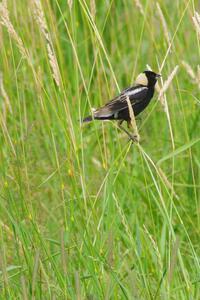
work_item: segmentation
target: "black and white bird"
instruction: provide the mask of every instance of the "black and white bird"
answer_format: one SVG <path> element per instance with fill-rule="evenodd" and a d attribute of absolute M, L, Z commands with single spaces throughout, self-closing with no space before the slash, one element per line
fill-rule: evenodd
<path fill-rule="evenodd" d="M 118 120 L 120 125 L 123 121 L 127 121 L 129 126 L 131 119 L 128 106 L 127 97 L 129 98 L 135 117 L 142 112 L 147 106 L 150 102 L 154 94 L 155 85 L 158 79 L 161 75 L 155 73 L 151 71 L 144 71 L 143 73 L 139 74 L 135 82 L 134 86 L 124 89 L 120 94 L 120 95 L 114 98 L 102 107 L 99 108 L 94 111 L 92 116 L 89 116 L 83 119 L 83 122 L 89 122 L 93 120 Z"/>

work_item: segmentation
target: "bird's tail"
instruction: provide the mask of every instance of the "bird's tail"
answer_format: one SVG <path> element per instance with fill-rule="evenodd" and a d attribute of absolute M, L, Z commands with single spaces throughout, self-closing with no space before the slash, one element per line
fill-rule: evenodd
<path fill-rule="evenodd" d="M 92 116 L 89 116 L 85 118 L 82 120 L 83 123 L 92 121 L 93 120 Z"/>

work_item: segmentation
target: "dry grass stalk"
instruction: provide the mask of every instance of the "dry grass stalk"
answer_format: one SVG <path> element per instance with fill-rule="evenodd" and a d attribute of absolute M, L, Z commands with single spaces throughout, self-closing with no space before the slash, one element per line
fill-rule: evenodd
<path fill-rule="evenodd" d="M 95 0 L 90 0 L 90 6 L 91 14 L 94 20 L 96 13 L 96 5 Z"/>
<path fill-rule="evenodd" d="M 175 241 L 175 242 L 172 249 L 171 254 L 172 254 L 171 257 L 169 269 L 168 275 L 168 279 L 169 283 L 173 280 L 172 279 L 174 272 L 178 256 L 178 252 L 180 244 L 180 241 L 179 236 Z"/>
<path fill-rule="evenodd" d="M 41 250 L 37 249 L 36 250 L 34 261 L 34 264 L 32 276 L 32 295 L 35 295 L 36 286 L 38 273 L 39 273 L 40 257 L 40 251 Z M 35 299 L 35 297 L 32 297 L 32 299 Z"/>
<path fill-rule="evenodd" d="M 9 226 L 1 221 L 0 220 L 0 225 L 4 231 L 8 240 L 12 241 L 14 238 L 12 230 L 9 228 Z"/>
<path fill-rule="evenodd" d="M 174 140 L 172 128 L 170 117 L 167 101 L 166 94 L 164 93 L 162 93 L 162 91 L 159 86 L 159 94 L 158 99 L 160 100 L 161 104 L 163 107 L 163 109 L 166 114 L 168 122 L 169 128 L 171 139 L 173 150 L 174 148 Z M 163 86 L 164 87 L 167 89 L 171 81 L 175 75 L 178 69 L 178 66 L 176 66 L 169 77 L 168 78 L 167 82 L 166 80 L 166 86 L 164 82 L 164 85 L 163 85 L 163 81 L 161 76 L 161 82 Z M 162 69 L 160 66 L 159 68 L 159 72 L 161 75 L 161 71 Z"/>
<path fill-rule="evenodd" d="M 68 0 L 68 5 L 71 11 L 72 8 L 73 2 L 73 1 L 74 0 Z"/>
<path fill-rule="evenodd" d="M 150 65 L 146 64 L 146 66 L 147 70 L 152 71 L 152 69 Z"/>
<path fill-rule="evenodd" d="M 139 10 L 142 15 L 144 15 L 144 10 L 142 5 L 140 1 L 141 0 L 135 0 L 135 4 L 136 6 Z"/>
<path fill-rule="evenodd" d="M 182 60 L 182 64 L 185 69 L 186 70 L 188 74 L 191 78 L 194 83 L 198 85 L 199 89 L 200 87 L 200 69 L 198 64 L 197 69 L 197 74 L 195 74 L 194 70 L 192 68 L 187 62 L 183 61 Z"/>
<path fill-rule="evenodd" d="M 8 109 L 10 112 L 11 113 L 12 113 L 12 109 L 9 98 L 7 94 L 5 88 L 4 90 L 3 80 L 3 76 L 1 72 L 0 75 L 0 93 L 2 96 L 4 100 L 3 107 L 3 116 L 5 117 Z"/>
<path fill-rule="evenodd" d="M 63 229 L 61 231 L 61 261 L 64 275 L 68 274 L 67 273 L 67 263 L 66 252 L 65 248 L 64 233 L 65 233 Z"/>
<path fill-rule="evenodd" d="M 60 86 L 60 73 L 58 64 L 54 49 L 52 41 L 48 31 L 48 29 L 44 14 L 42 6 L 40 0 L 33 0 L 34 6 L 34 12 L 35 18 L 41 31 L 43 35 L 46 40 L 47 44 L 47 51 L 49 59 L 49 61 L 52 71 L 52 75 L 58 87 Z"/>
<path fill-rule="evenodd" d="M 192 68 L 187 62 L 183 61 L 182 60 L 182 64 L 186 70 L 188 74 L 192 79 L 193 80 L 197 79 L 196 78 L 196 76 L 194 70 Z"/>
<path fill-rule="evenodd" d="M 9 226 L 1 221 L 0 220 L 0 225 L 5 233 L 7 238 L 9 241 L 13 241 L 15 238 L 13 231 L 9 228 Z M 23 253 L 23 247 L 21 242 L 19 238 L 16 237 L 16 238 L 15 242 L 16 241 L 18 246 L 18 250 L 21 256 L 22 254 L 23 256 L 24 251 Z"/>
<path fill-rule="evenodd" d="M 12 141 L 11 137 L 9 133 L 9 131 L 6 125 L 5 118 L 4 116 L 0 116 L 0 123 L 2 130 L 3 133 L 5 138 L 10 145 L 14 156 L 17 157 L 17 156 L 14 145 Z"/>
<path fill-rule="evenodd" d="M 192 18 L 194 24 L 194 28 L 195 27 L 197 32 L 200 38 L 200 16 L 197 11 L 196 11 L 193 17 Z"/>
<path fill-rule="evenodd" d="M 47 26 L 43 10 L 40 0 L 33 0 L 34 8 L 34 15 L 40 29 L 42 33 L 49 42 L 48 26 L 47 28 Z"/>
<path fill-rule="evenodd" d="M 112 194 L 113 198 L 114 199 L 118 214 L 119 214 L 120 218 L 120 220 L 125 229 L 126 232 L 130 239 L 131 241 L 133 238 L 133 237 L 129 227 L 128 223 L 126 219 L 126 217 L 121 207 L 120 206 L 119 201 L 118 201 L 116 196 L 113 192 Z"/>
<path fill-rule="evenodd" d="M 197 68 L 197 73 L 198 85 L 200 89 L 200 65 L 198 65 Z"/>
<path fill-rule="evenodd" d="M 0 24 L 0 48 L 2 48 L 4 43 L 3 40 L 3 32 L 2 27 L 3 27 L 1 23 Z"/>
<path fill-rule="evenodd" d="M 133 131 L 136 137 L 136 139 L 139 143 L 140 138 L 137 127 L 135 118 L 132 106 L 130 100 L 128 96 L 126 96 L 126 99 L 128 106 L 129 111 L 129 115 L 131 119 L 131 125 L 133 129 Z"/>
<path fill-rule="evenodd" d="M 22 274 L 20 278 L 21 287 L 22 299 L 24 300 L 28 300 L 29 298 L 28 299 L 28 294 L 27 290 L 28 288 L 27 283 L 24 276 Z"/>
<path fill-rule="evenodd" d="M 75 284 L 76 298 L 77 300 L 81 300 L 81 286 L 79 272 L 77 271 L 75 271 L 75 277 L 74 275 L 75 279 Z"/>
<path fill-rule="evenodd" d="M 5 243 L 2 243 L 1 248 L 1 256 L 0 265 L 1 273 L 2 283 L 2 287 L 8 287 L 9 285 L 8 277 L 7 264 L 7 255 L 6 250 L 4 244 Z"/>
<path fill-rule="evenodd" d="M 51 48 L 50 44 L 47 44 L 47 49 L 50 65 L 52 69 L 53 74 L 52 74 L 55 81 L 58 87 L 60 86 L 60 75 L 57 59 L 55 55 L 55 51 L 54 53 L 52 46 Z"/>
<path fill-rule="evenodd" d="M 18 35 L 16 31 L 13 26 L 9 16 L 9 12 L 7 6 L 7 1 L 5 0 L 0 3 L 0 22 L 7 30 L 13 40 L 15 41 L 18 48 L 20 52 L 24 58 L 28 58 L 28 54 L 23 44 L 22 40 Z"/>
<path fill-rule="evenodd" d="M 177 65 L 168 77 L 166 81 L 164 83 L 162 89 L 161 89 L 159 94 L 159 98 L 162 97 L 170 85 L 170 84 L 172 81 L 178 70 L 179 66 Z"/>
<path fill-rule="evenodd" d="M 162 95 L 159 97 L 158 98 L 162 106 L 164 111 L 166 112 L 166 101 L 165 97 L 166 99 L 165 95 Z M 161 88 L 157 80 L 155 87 L 155 89 L 160 96 L 160 94 Z M 152 71 L 152 68 L 147 64 L 146 66 L 148 70 Z"/>
<path fill-rule="evenodd" d="M 168 44 L 169 47 L 170 45 L 170 40 L 171 40 L 169 31 L 167 27 L 167 24 L 162 11 L 158 2 L 156 3 L 158 14 L 158 15 L 162 24 L 165 37 Z"/>
<path fill-rule="evenodd" d="M 168 113 L 168 109 L 166 97 L 165 93 L 174 77 L 176 74 L 178 70 L 179 66 L 177 65 L 168 77 L 166 81 L 163 84 L 162 88 L 159 87 L 158 89 L 159 94 L 158 99 L 160 100 L 161 104 L 162 105 L 165 112 Z"/>
<path fill-rule="evenodd" d="M 108 235 L 107 246 L 108 250 L 107 248 L 107 262 L 110 268 L 113 268 L 114 266 L 114 252 L 113 254 L 114 242 L 113 234 L 112 230 L 110 230 Z"/>
<path fill-rule="evenodd" d="M 148 237 L 151 242 L 152 245 L 155 251 L 156 257 L 157 255 L 159 266 L 160 266 L 160 270 L 162 273 L 163 268 L 162 259 L 157 245 L 151 234 L 149 232 L 144 224 L 143 225 L 144 230 Z"/>
<path fill-rule="evenodd" d="M 178 201 L 179 197 L 175 192 L 173 186 L 169 181 L 166 175 L 161 168 L 157 166 L 157 170 L 159 174 L 163 180 L 163 181 L 166 185 L 171 191 L 174 197 L 175 197 Z"/>
<path fill-rule="evenodd" d="M 165 113 L 167 113 L 167 103 L 166 96 L 167 95 L 163 94 L 159 96 L 158 99 L 160 101 L 161 105 L 162 106 Z M 160 94 L 161 89 L 159 85 L 158 93 Z"/>

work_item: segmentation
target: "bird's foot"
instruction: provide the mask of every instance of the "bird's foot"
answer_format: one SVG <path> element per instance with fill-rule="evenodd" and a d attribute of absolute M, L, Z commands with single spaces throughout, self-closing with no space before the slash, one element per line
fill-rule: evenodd
<path fill-rule="evenodd" d="M 131 139 L 133 143 L 139 143 L 140 138 L 139 135 L 140 134 L 132 134 L 127 130 L 119 123 L 118 124 L 119 128 L 127 134 L 130 139 L 130 141 Z"/>
<path fill-rule="evenodd" d="M 139 143 L 140 139 L 139 135 L 131 134 L 129 136 L 131 141 L 132 139 L 133 143 Z"/>

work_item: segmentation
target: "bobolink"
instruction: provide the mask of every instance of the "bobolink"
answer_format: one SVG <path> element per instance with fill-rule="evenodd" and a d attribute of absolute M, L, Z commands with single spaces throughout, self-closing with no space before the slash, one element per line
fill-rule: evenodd
<path fill-rule="evenodd" d="M 93 112 L 93 116 L 89 116 L 83 119 L 83 122 L 89 122 L 93 120 L 118 120 L 120 126 L 123 121 L 127 121 L 128 127 L 131 120 L 128 106 L 127 97 L 129 98 L 135 117 L 146 108 L 152 98 L 154 94 L 154 90 L 156 82 L 160 75 L 155 73 L 151 71 L 145 71 L 139 75 L 135 82 L 134 86 L 127 88 L 122 91 L 119 96 L 115 97 L 104 106 L 97 109 Z"/>

